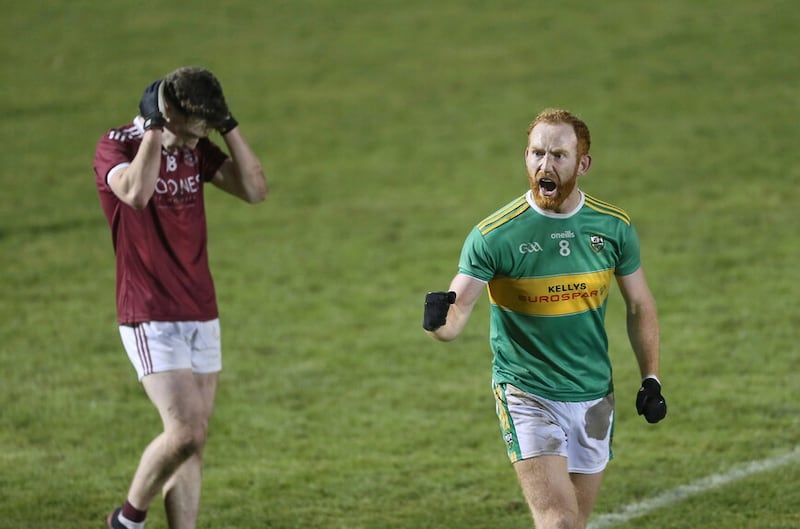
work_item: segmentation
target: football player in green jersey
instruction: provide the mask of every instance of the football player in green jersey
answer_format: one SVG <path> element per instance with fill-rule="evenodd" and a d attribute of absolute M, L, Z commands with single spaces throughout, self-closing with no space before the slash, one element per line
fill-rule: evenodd
<path fill-rule="evenodd" d="M 435 339 L 448 342 L 459 336 L 484 288 L 490 299 L 490 345 L 493 353 L 492 380 L 501 432 L 537 529 L 584 529 L 599 491 L 605 467 L 610 459 L 614 412 L 614 397 L 605 321 L 607 298 L 614 278 L 626 303 L 628 333 L 643 382 L 635 400 L 638 413 L 654 424 L 665 417 L 667 408 L 659 379 L 659 327 L 656 306 L 640 262 L 638 235 L 626 211 L 581 192 L 577 181 L 591 166 L 589 130 L 584 122 L 568 111 L 549 109 L 540 113 L 529 126 L 525 159 L 530 189 L 476 225 L 464 241 L 458 272 L 447 290 L 427 293 L 422 327 Z"/>

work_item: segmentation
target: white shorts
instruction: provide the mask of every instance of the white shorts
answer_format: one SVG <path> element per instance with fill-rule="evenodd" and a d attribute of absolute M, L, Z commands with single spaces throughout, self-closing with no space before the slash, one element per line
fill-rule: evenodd
<path fill-rule="evenodd" d="M 196 373 L 213 373 L 221 370 L 221 341 L 219 319 L 207 321 L 169 322 L 150 321 L 131 325 L 120 325 L 119 329 L 123 345 L 130 360 L 136 370 L 139 381 L 145 376 L 153 373 L 181 369 L 190 369 Z"/>
<path fill-rule="evenodd" d="M 526 392 L 510 384 L 493 383 L 497 413 L 509 457 L 512 462 L 544 455 L 559 455 L 567 458 L 568 471 L 572 473 L 591 474 L 603 471 L 611 457 L 611 441 L 613 429 L 614 403 L 613 393 L 602 398 L 584 402 L 562 402 L 549 400 Z"/>

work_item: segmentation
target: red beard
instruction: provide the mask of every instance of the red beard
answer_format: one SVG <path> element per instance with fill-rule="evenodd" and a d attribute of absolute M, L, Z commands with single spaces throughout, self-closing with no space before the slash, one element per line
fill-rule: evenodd
<path fill-rule="evenodd" d="M 557 212 L 560 207 L 567 198 L 571 195 L 577 184 L 577 170 L 572 176 L 564 181 L 557 175 L 551 173 L 547 174 L 539 172 L 532 178 L 529 177 L 531 185 L 532 195 L 535 203 L 539 208 Z M 550 190 L 554 188 L 554 192 Z"/>

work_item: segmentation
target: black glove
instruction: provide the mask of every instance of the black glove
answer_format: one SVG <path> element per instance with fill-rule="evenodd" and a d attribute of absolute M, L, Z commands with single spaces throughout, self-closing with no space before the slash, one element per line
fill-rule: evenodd
<path fill-rule="evenodd" d="M 445 324 L 450 305 L 454 303 L 456 299 L 456 294 L 453 290 L 448 292 L 428 292 L 425 298 L 425 302 L 423 324 L 423 328 L 428 331 L 434 331 Z"/>
<path fill-rule="evenodd" d="M 667 412 L 667 405 L 665 400 L 661 393 L 661 385 L 655 378 L 649 377 L 642 382 L 642 385 L 638 392 L 636 400 L 636 408 L 639 415 L 644 415 L 645 419 L 650 423 L 657 423 L 665 417 Z"/>
<path fill-rule="evenodd" d="M 160 110 L 158 103 L 159 88 L 163 80 L 157 80 L 145 88 L 144 92 L 139 104 L 139 110 L 140 114 L 144 119 L 144 129 L 147 130 L 154 128 L 163 129 L 166 123 L 166 120 Z"/>
<path fill-rule="evenodd" d="M 218 132 L 223 136 L 238 126 L 238 122 L 231 114 L 227 114 L 229 115 L 222 121 L 217 128 Z"/>

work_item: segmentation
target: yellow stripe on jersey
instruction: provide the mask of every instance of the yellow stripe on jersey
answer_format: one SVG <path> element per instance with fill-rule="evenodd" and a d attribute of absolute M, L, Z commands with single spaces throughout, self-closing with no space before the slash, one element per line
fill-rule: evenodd
<path fill-rule="evenodd" d="M 524 195 L 505 206 L 482 221 L 477 226 L 481 234 L 485 235 L 505 223 L 521 214 L 530 207 Z"/>
<path fill-rule="evenodd" d="M 580 313 L 600 307 L 607 298 L 613 276 L 613 268 L 602 271 L 580 274 L 518 279 L 499 277 L 492 279 L 488 284 L 490 302 L 504 309 L 519 313 L 538 316 L 560 316 Z"/>
<path fill-rule="evenodd" d="M 585 205 L 596 211 L 616 217 L 629 225 L 631 224 L 631 220 L 628 214 L 624 210 L 606 202 L 600 200 L 587 194 L 584 194 L 585 198 Z"/>

